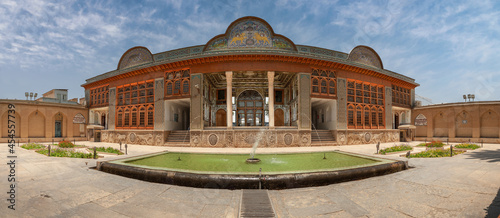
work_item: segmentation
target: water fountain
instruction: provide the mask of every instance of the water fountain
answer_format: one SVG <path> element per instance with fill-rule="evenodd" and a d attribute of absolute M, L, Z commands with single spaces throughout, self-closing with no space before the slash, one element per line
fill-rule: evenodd
<path fill-rule="evenodd" d="M 254 157 L 255 155 L 255 153 L 260 141 L 261 141 L 263 132 L 264 132 L 264 129 L 261 129 L 257 138 L 254 143 L 252 147 L 252 149 L 250 153 L 250 158 L 246 159 L 246 162 L 249 163 L 256 163 L 260 162 L 260 159 Z"/>

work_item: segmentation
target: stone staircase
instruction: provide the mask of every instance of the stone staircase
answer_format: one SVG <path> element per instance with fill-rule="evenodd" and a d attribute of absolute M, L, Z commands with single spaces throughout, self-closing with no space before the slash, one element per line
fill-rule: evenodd
<path fill-rule="evenodd" d="M 324 144 L 325 145 L 336 145 L 336 140 L 333 136 L 331 130 L 312 130 L 311 133 L 311 144 L 316 145 Z"/>
<path fill-rule="evenodd" d="M 189 130 L 178 130 L 176 131 L 171 131 L 167 138 L 166 143 L 167 144 L 171 145 L 176 144 L 189 144 L 190 142 L 190 135 Z"/>

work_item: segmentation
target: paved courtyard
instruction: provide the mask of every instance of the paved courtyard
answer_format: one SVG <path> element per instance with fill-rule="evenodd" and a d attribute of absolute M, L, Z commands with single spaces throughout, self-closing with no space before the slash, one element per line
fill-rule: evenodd
<path fill-rule="evenodd" d="M 269 194 L 277 217 L 486 217 L 497 217 L 500 213 L 500 144 L 485 144 L 483 148 L 450 158 L 420 159 L 410 159 L 409 164 L 412 168 L 408 170 L 388 175 L 361 180 L 319 187 L 282 190 L 270 190 Z M 88 168 L 96 165 L 94 160 L 46 157 L 31 151 L 16 147 L 16 179 L 17 183 L 15 211 L 8 209 L 6 200 L 2 200 L 0 211 L 3 217 L 204 217 L 238 217 L 242 190 L 201 189 L 145 182 L 96 171 Z M 349 146 L 293 148 L 258 148 L 257 153 L 269 153 L 285 151 L 314 151 L 339 150 L 373 155 L 376 151 L 374 145 L 354 145 Z M 181 148 L 129 145 L 129 156 L 161 151 L 240 152 L 250 153 L 250 148 L 240 149 Z M 5 164 L 0 165 L 0 194 L 2 199 L 7 199 L 8 185 L 7 178 L 9 166 Z M 0 144 L 1 158 L 6 161 L 8 144 Z M 118 144 L 82 142 L 78 144 L 119 147 Z M 381 148 L 392 146 L 393 143 L 381 144 Z M 387 155 L 391 158 L 401 158 L 396 155 Z M 112 156 L 100 160 L 112 159 Z"/>

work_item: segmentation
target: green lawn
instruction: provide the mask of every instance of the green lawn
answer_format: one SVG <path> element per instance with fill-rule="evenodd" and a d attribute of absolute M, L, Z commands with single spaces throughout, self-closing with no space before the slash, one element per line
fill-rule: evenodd
<path fill-rule="evenodd" d="M 244 161 L 250 156 L 247 154 L 203 154 L 181 153 L 167 153 L 155 156 L 124 162 L 128 164 L 165 168 L 175 170 L 206 172 L 235 173 L 253 173 L 258 172 L 261 167 L 263 173 L 293 172 L 316 171 L 344 168 L 349 168 L 362 165 L 371 165 L 380 162 L 376 160 L 348 155 L 336 152 L 318 153 L 280 154 L 261 154 L 254 156 L 262 161 L 253 165 Z M 323 158 L 325 154 L 326 159 Z"/>

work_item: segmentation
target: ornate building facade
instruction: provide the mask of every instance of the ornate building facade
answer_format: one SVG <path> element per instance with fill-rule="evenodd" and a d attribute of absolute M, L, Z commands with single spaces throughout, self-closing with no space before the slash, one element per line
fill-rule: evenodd
<path fill-rule="evenodd" d="M 398 124 L 402 123 L 401 116 L 409 122 L 415 94 L 414 90 L 418 85 L 412 78 L 384 69 L 381 59 L 374 50 L 366 46 L 357 46 L 349 53 L 345 53 L 311 46 L 297 45 L 285 36 L 275 33 L 267 22 L 257 17 L 243 17 L 231 23 L 225 33 L 214 37 L 205 44 L 153 54 L 146 47 L 134 47 L 125 52 L 119 61 L 117 69 L 86 80 L 84 86 L 90 120 L 95 119 L 106 128 L 101 131 L 102 141 L 157 145 L 224 147 L 252 147 L 255 143 L 266 147 L 373 143 L 399 141 Z"/>

